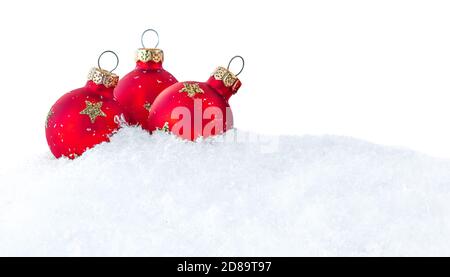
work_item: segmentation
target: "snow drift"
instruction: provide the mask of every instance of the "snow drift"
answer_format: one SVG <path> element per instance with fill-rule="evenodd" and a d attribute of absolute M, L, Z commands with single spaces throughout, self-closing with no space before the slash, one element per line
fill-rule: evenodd
<path fill-rule="evenodd" d="M 49 153 L 28 161 L 0 176 L 0 255 L 145 255 L 205 256 L 218 255 L 282 256 L 301 255 L 328 256 L 340 255 L 450 255 L 450 162 L 436 159 L 407 150 L 380 146 L 349 138 L 329 136 L 280 137 L 272 138 L 235 131 L 230 133 L 231 137 L 244 137 L 245 139 L 226 141 L 221 137 L 194 143 L 179 140 L 163 132 L 151 136 L 137 128 L 126 127 L 114 136 L 111 143 L 103 144 L 89 151 L 74 161 L 54 159 Z"/>

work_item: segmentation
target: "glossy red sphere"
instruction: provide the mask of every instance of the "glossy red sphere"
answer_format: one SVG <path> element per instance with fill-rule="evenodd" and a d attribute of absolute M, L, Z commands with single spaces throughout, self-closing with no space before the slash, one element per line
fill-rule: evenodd
<path fill-rule="evenodd" d="M 177 82 L 174 76 L 162 68 L 162 62 L 155 62 L 151 61 L 147 62 L 137 61 L 135 69 L 123 77 L 119 82 L 114 91 L 114 97 L 120 104 L 123 109 L 125 118 L 128 123 L 132 125 L 140 125 L 145 127 L 147 120 L 150 108 L 156 98 L 164 89 Z"/>
<path fill-rule="evenodd" d="M 100 143 L 109 141 L 109 137 L 118 130 L 119 126 L 118 118 L 122 113 L 120 106 L 113 100 L 113 88 L 106 88 L 103 84 L 97 85 L 92 81 L 88 81 L 86 86 L 72 91 L 64 95 L 53 105 L 48 114 L 45 126 L 47 141 L 51 151 L 56 158 L 64 156 L 73 159 L 79 156 L 88 149 Z"/>
<path fill-rule="evenodd" d="M 231 95 L 235 93 L 240 85 L 233 88 L 225 87 L 222 81 L 216 79 L 212 77 L 206 82 L 196 82 L 190 81 L 177 83 L 164 90 L 155 100 L 151 108 L 147 126 L 150 131 L 159 130 L 169 131 L 185 139 L 194 140 L 200 137 L 207 137 L 217 135 L 233 128 L 233 116 L 228 101 Z"/>

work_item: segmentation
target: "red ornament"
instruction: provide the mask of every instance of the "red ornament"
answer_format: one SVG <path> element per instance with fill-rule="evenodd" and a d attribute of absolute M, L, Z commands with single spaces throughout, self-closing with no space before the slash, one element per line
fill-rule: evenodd
<path fill-rule="evenodd" d="M 229 63 L 228 68 L 218 67 L 206 82 L 196 82 L 190 81 L 177 83 L 164 90 L 155 100 L 150 111 L 148 122 L 148 127 L 150 131 L 159 130 L 169 131 L 185 139 L 194 140 L 201 136 L 206 137 L 220 134 L 232 128 L 233 126 L 233 116 L 228 101 L 231 96 L 237 92 L 241 85 L 241 83 L 237 76 L 240 72 L 236 75 L 229 71 Z M 239 55 L 230 60 L 230 64 L 234 58 L 239 57 L 244 61 Z"/>
<path fill-rule="evenodd" d="M 125 118 L 128 123 L 132 125 L 140 125 L 145 127 L 151 105 L 153 104 L 154 100 L 164 89 L 177 82 L 174 76 L 164 70 L 162 64 L 164 59 L 164 55 L 162 49 L 150 48 L 145 48 L 143 41 L 144 34 L 148 31 L 158 32 L 150 29 L 142 33 L 141 40 L 143 48 L 137 49 L 136 64 L 136 68 L 121 79 L 114 91 L 114 97 L 119 102 L 123 109 Z M 156 48 L 159 43 L 159 36 L 158 41 Z"/>
<path fill-rule="evenodd" d="M 118 130 L 119 126 L 118 116 L 122 114 L 120 106 L 114 101 L 113 94 L 113 90 L 118 81 L 118 76 L 110 72 L 99 68 L 92 68 L 88 76 L 88 81 L 84 87 L 71 91 L 60 98 L 51 108 L 48 114 L 45 125 L 46 135 L 47 141 L 51 151 L 57 159 L 63 156 L 73 159 L 79 156 L 88 149 L 100 143 L 109 141 L 109 137 Z M 105 51 L 99 58 L 105 53 L 110 52 L 116 54 L 111 51 Z"/>

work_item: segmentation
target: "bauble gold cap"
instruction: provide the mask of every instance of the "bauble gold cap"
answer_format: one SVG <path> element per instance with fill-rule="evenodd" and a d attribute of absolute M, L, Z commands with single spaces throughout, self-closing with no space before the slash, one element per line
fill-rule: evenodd
<path fill-rule="evenodd" d="M 98 85 L 102 84 L 106 87 L 109 88 L 114 87 L 118 84 L 119 76 L 109 71 L 95 67 L 90 70 L 87 78 L 92 81 L 96 84 Z"/>
<path fill-rule="evenodd" d="M 164 55 L 163 50 L 155 48 L 141 48 L 137 50 L 136 57 L 136 61 L 147 62 L 154 61 L 152 62 L 158 63 L 163 62 L 164 58 Z"/>

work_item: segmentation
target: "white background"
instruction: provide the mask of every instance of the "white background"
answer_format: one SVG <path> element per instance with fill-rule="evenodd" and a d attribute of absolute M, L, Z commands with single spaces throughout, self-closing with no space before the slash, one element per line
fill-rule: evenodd
<path fill-rule="evenodd" d="M 206 80 L 217 65 L 226 65 L 230 57 L 239 54 L 246 58 L 246 68 L 240 76 L 243 86 L 230 102 L 235 114 L 235 126 L 240 129 L 272 134 L 333 134 L 357 137 L 377 143 L 407 147 L 436 156 L 450 158 L 450 1 L 281 1 L 149 1 L 129 1 L 0 1 L 1 50 L 0 55 L 0 114 L 2 121 L 0 141 L 0 166 L 4 167 L 27 156 L 48 151 L 44 131 L 44 122 L 50 106 L 64 93 L 84 85 L 87 71 L 96 64 L 98 54 L 107 49 L 115 50 L 122 59 L 117 72 L 121 77 L 134 67 L 134 52 L 140 45 L 140 33 L 147 28 L 156 28 L 161 38 L 160 46 L 165 52 L 165 68 L 181 80 Z"/>

